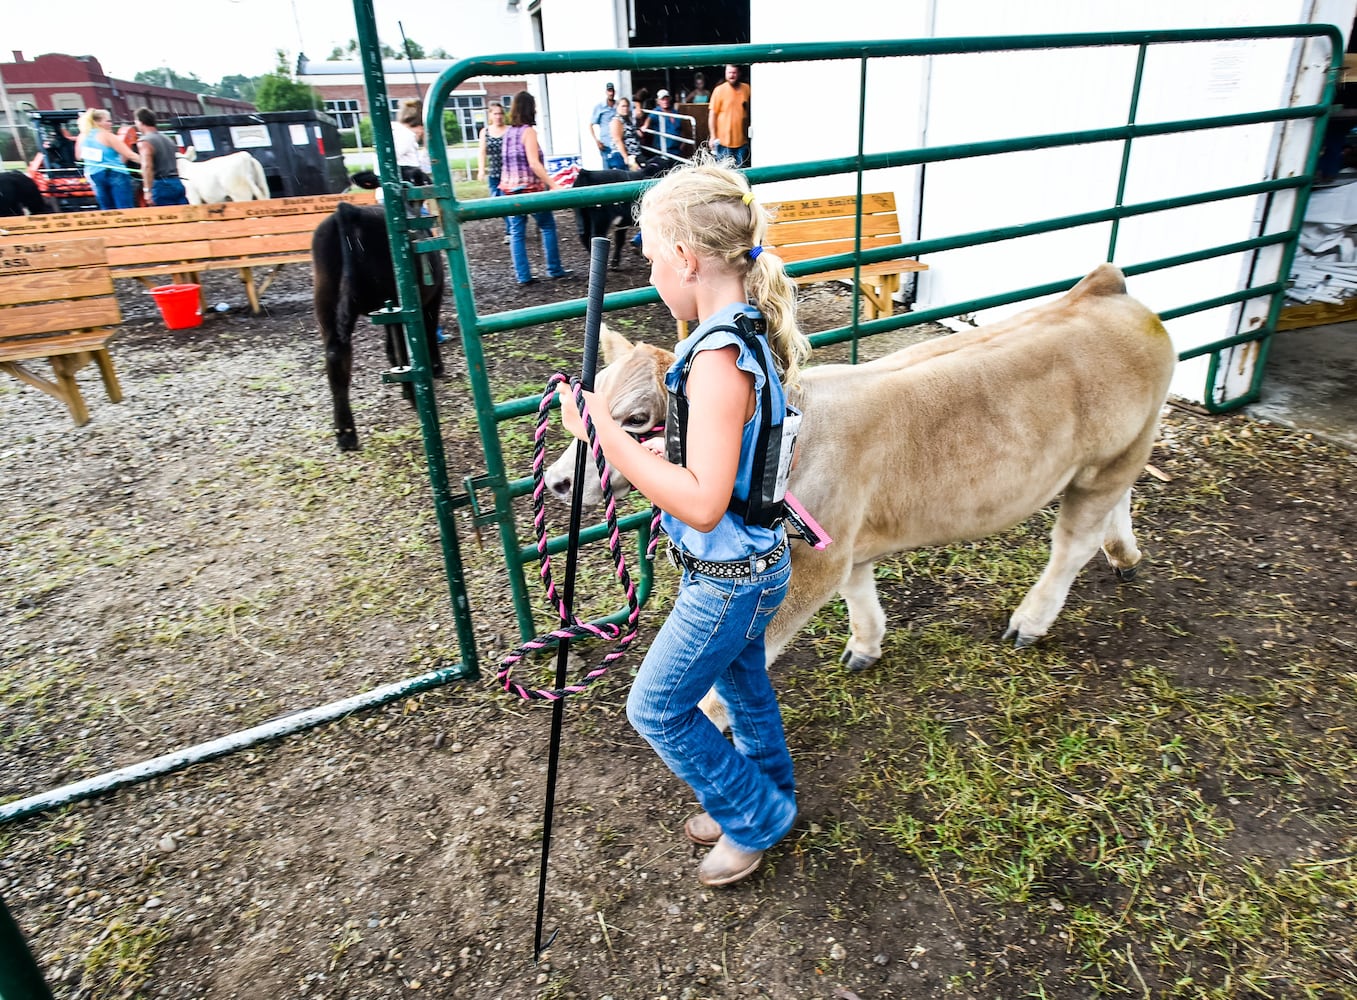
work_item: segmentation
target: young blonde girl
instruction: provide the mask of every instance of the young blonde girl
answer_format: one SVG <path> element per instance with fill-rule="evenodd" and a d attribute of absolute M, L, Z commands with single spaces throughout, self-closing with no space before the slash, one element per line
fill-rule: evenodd
<path fill-rule="evenodd" d="M 683 464 L 665 458 L 629 436 L 609 415 L 606 398 L 589 398 L 597 437 L 610 463 L 662 510 L 662 526 L 684 571 L 675 604 L 640 668 L 627 702 L 627 717 L 672 771 L 690 785 L 704 811 L 687 820 L 684 834 L 695 843 L 713 848 L 697 869 L 700 882 L 717 887 L 744 879 L 760 865 L 764 852 L 789 833 L 797 813 L 792 764 L 775 695 L 765 667 L 764 631 L 786 594 L 791 568 L 784 528 L 749 524 L 731 507 L 748 498 L 755 477 L 754 454 L 766 404 L 780 420 L 785 404 L 784 384 L 794 384 L 810 346 L 794 320 L 795 289 L 777 258 L 760 250 L 768 221 L 742 174 L 711 162 L 698 162 L 677 168 L 645 193 L 639 214 L 645 255 L 652 263 L 651 281 L 675 318 L 698 324 L 679 344 L 665 383 L 687 403 Z M 728 741 L 696 706 L 712 686 L 734 712 L 733 740 Z M 584 430 L 569 394 L 561 396 L 564 425 L 579 438 Z"/>

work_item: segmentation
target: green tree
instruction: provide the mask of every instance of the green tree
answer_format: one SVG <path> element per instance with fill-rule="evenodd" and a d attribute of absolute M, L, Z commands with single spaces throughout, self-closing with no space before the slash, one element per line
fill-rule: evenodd
<path fill-rule="evenodd" d="M 426 55 L 424 47 L 412 39 L 406 39 L 405 54 L 385 42 L 380 45 L 381 56 L 386 59 L 409 58 L 413 59 L 436 58 L 450 58 L 441 48 L 435 50 L 433 55 Z M 334 46 L 325 61 L 343 61 L 357 58 L 358 41 L 352 37 L 344 46 Z"/>
<path fill-rule="evenodd" d="M 254 98 L 254 102 L 260 111 L 310 110 L 324 108 L 323 100 L 315 89 L 281 73 L 271 73 L 259 78 Z"/>
<path fill-rule="evenodd" d="M 442 124 L 446 145 L 451 146 L 458 144 L 462 141 L 462 133 L 457 114 L 450 110 L 445 109 L 442 116 Z"/>
<path fill-rule="evenodd" d="M 252 77 L 236 74 L 223 77 L 216 89 L 219 96 L 253 102 L 261 77 Z"/>
<path fill-rule="evenodd" d="M 182 75 L 166 67 L 138 72 L 134 77 L 135 82 L 178 89 L 197 94 L 211 94 L 216 92 L 214 87 L 198 78 L 195 74 Z"/>

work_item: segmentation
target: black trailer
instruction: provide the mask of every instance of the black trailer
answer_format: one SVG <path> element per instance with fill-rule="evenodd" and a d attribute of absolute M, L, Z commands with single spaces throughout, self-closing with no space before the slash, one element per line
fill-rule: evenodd
<path fill-rule="evenodd" d="M 339 131 L 335 120 L 325 113 L 316 111 L 283 111 L 207 116 L 197 115 L 172 118 L 170 124 L 183 147 L 193 146 L 200 161 L 240 151 L 248 152 L 263 165 L 272 198 L 337 193 L 349 189 L 349 179 L 344 163 Z"/>

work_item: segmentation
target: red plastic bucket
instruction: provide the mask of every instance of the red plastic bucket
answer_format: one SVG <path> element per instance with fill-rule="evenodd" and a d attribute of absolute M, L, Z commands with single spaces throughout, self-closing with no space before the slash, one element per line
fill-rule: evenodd
<path fill-rule="evenodd" d="M 200 326 L 203 320 L 200 299 L 200 286 L 196 284 L 179 284 L 155 287 L 150 290 L 166 324 L 171 329 L 182 329 Z"/>

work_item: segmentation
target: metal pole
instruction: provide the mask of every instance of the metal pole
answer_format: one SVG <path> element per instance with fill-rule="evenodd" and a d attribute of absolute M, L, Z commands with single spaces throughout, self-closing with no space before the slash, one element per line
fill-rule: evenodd
<path fill-rule="evenodd" d="M 0 824 L 182 769 L 192 764 L 210 760 L 253 745 L 278 738 L 341 718 L 361 709 L 373 707 L 456 680 L 475 679 L 479 676 L 474 669 L 460 663 L 456 667 L 442 669 L 390 684 L 332 703 L 303 711 L 216 739 L 22 799 L 0 805 Z M 10 1000 L 9 996 L 0 991 L 0 1000 Z"/>
<path fill-rule="evenodd" d="M 543 950 L 554 940 L 556 931 L 544 944 L 542 938 L 546 886 L 556 783 L 565 699 L 562 695 L 554 700 L 545 799 L 538 899 L 534 945 L 534 959 L 539 960 Z M 602 313 L 602 306 L 610 242 L 607 237 L 595 237 L 591 242 L 591 253 L 584 351 L 581 374 L 581 386 L 586 391 L 593 391 Z M 577 442 L 565 575 L 562 597 L 561 628 L 566 629 L 573 624 L 573 601 L 583 501 L 583 484 L 590 452 L 583 442 Z M 569 638 L 563 637 L 558 641 L 555 685 L 558 691 L 566 686 Z"/>

